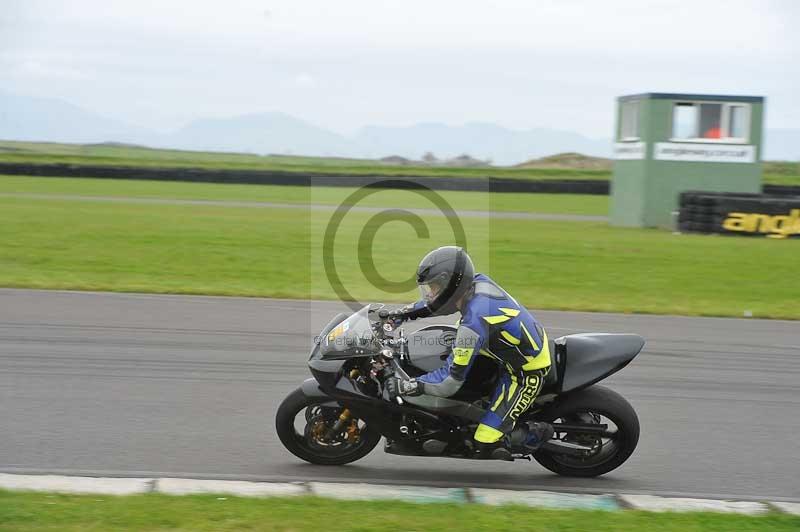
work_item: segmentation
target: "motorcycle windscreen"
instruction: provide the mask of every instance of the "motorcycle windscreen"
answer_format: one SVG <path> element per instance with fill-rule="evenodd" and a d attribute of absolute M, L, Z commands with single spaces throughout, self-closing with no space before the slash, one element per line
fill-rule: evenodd
<path fill-rule="evenodd" d="M 351 356 L 364 356 L 376 352 L 379 347 L 368 317 L 370 306 L 365 306 L 332 329 L 320 342 L 320 352 L 323 358 L 339 358 Z"/>

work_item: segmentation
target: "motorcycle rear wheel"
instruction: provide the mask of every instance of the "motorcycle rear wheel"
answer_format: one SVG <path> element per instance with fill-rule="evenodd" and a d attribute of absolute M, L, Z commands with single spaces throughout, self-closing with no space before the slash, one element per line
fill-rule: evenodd
<path fill-rule="evenodd" d="M 616 427 L 615 436 L 604 441 L 596 438 L 594 444 L 599 444 L 597 453 L 585 458 L 577 458 L 554 454 L 545 450 L 539 450 L 532 456 L 536 461 L 549 470 L 563 476 L 580 477 L 595 477 L 610 472 L 624 463 L 633 454 L 638 442 L 640 429 L 638 417 L 632 406 L 621 395 L 605 387 L 596 385 L 573 393 L 564 401 L 545 413 L 545 417 L 537 417 L 537 421 L 553 422 L 559 420 L 568 422 L 602 418 L 602 421 Z M 555 434 L 555 438 L 562 437 L 568 442 L 570 438 L 577 443 L 586 443 L 581 438 L 592 439 L 591 435 L 572 434 L 566 435 Z"/>
<path fill-rule="evenodd" d="M 353 443 L 339 441 L 327 446 L 309 436 L 313 429 L 308 425 L 315 419 L 322 424 L 321 419 L 313 414 L 315 408 L 333 400 L 318 397 L 308 398 L 299 387 L 286 397 L 279 407 L 276 416 L 276 431 L 281 442 L 292 454 L 310 463 L 321 465 L 342 465 L 356 461 L 371 452 L 381 439 L 381 434 L 364 425 L 359 428 L 358 440 Z M 295 426 L 298 415 L 305 412 L 303 419 L 306 423 L 306 427 L 303 433 L 298 432 Z"/>

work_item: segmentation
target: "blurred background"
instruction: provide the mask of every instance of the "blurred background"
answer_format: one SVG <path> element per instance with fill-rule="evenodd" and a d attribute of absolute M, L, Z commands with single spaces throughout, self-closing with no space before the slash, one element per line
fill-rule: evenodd
<path fill-rule="evenodd" d="M 614 122 L 613 101 L 618 95 L 643 92 L 733 93 L 767 96 L 765 159 L 800 160 L 800 108 L 796 100 L 800 79 L 795 62 L 800 51 L 796 31 L 800 12 L 791 0 L 682 2 L 673 0 L 588 2 L 580 1 L 505 2 L 501 9 L 478 2 L 343 2 L 235 1 L 219 4 L 174 0 L 169 2 L 9 1 L 0 15 L 0 68 L 3 72 L 0 139 L 72 142 L 124 142 L 156 147 L 303 155 L 376 158 L 394 155 L 419 161 L 427 151 L 443 159 L 465 154 L 506 166 L 565 151 L 609 157 Z"/>

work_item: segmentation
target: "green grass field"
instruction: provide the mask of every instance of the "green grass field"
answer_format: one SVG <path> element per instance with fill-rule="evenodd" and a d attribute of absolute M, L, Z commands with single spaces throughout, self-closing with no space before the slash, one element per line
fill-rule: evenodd
<path fill-rule="evenodd" d="M 0 197 L 0 286 L 63 289 L 129 291 L 332 299 L 336 297 L 321 266 L 322 237 L 331 213 L 304 209 L 252 209 L 220 206 L 162 205 Z M 603 223 L 516 220 L 476 218 L 463 218 L 470 250 L 480 270 L 490 274 L 532 309 L 561 309 L 695 315 L 740 316 L 747 309 L 756 317 L 800 319 L 800 284 L 790 272 L 800 251 L 799 241 L 674 234 L 657 230 L 611 228 Z M 353 212 L 346 217 L 336 238 L 333 256 L 344 285 L 358 300 L 407 301 L 414 297 L 414 291 L 388 292 L 370 285 L 361 270 L 357 253 L 370 251 L 357 239 L 364 228 L 376 230 L 372 253 L 381 275 L 392 281 L 407 279 L 426 250 L 454 241 L 446 218 L 428 217 L 429 237 L 419 239 L 409 225 L 396 220 L 379 227 L 373 213 Z"/>
<path fill-rule="evenodd" d="M 313 497 L 259 499 L 209 495 L 174 497 L 156 494 L 122 497 L 90 495 L 61 495 L 0 491 L 0 529 L 8 531 L 81 531 L 134 530 L 138 531 L 165 530 L 225 531 L 240 530 L 301 531 L 338 530 L 372 532 L 404 530 L 413 531 L 457 530 L 474 531 L 572 531 L 595 530 L 666 532 L 735 531 L 796 531 L 800 526 L 800 518 L 776 514 L 755 517 L 714 513 L 653 513 L 634 511 L 612 512 L 571 510 L 551 510 L 514 506 L 496 507 L 476 505 L 434 504 L 416 504 L 392 501 L 339 501 Z"/>
<path fill-rule="evenodd" d="M 531 168 L 508 168 L 504 167 L 468 168 L 433 166 L 397 166 L 385 164 L 373 160 L 292 156 L 262 156 L 254 154 L 169 150 L 98 144 L 92 145 L 34 142 L 0 141 L 0 162 L 51 164 L 55 163 L 152 167 L 185 167 L 251 169 L 326 174 L 464 177 L 498 177 L 524 179 L 610 179 L 610 171 L 598 169 L 535 167 Z M 764 182 L 772 184 L 800 185 L 800 162 L 764 162 Z"/>
<path fill-rule="evenodd" d="M 276 202 L 281 203 L 339 205 L 357 189 L 345 187 L 306 187 L 165 182 L 138 180 L 118 180 L 13 176 L 0 176 L 0 193 L 103 196 L 146 198 Z M 527 194 L 439 191 L 435 192 L 458 210 L 502 211 L 594 215 L 607 215 L 609 204 L 608 196 L 560 194 Z M 407 191 L 394 190 L 381 192 L 365 199 L 359 205 L 374 207 L 397 206 L 432 206 L 417 194 Z"/>

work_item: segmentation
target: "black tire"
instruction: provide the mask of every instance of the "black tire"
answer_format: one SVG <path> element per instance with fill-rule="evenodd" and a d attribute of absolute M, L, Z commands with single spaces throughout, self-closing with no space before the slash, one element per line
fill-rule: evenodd
<path fill-rule="evenodd" d="M 546 413 L 546 419 L 538 419 L 551 422 L 557 419 L 569 416 L 574 413 L 590 411 L 610 419 L 617 426 L 617 434 L 613 441 L 616 446 L 615 453 L 602 461 L 593 466 L 591 459 L 579 467 L 570 466 L 557 456 L 541 450 L 533 455 L 536 461 L 549 470 L 563 476 L 582 477 L 595 477 L 609 472 L 617 468 L 629 458 L 637 446 L 640 429 L 638 417 L 631 405 L 621 395 L 605 387 L 596 385 L 570 395 L 564 402 L 555 406 Z"/>
<path fill-rule="evenodd" d="M 717 228 L 713 223 L 699 222 L 691 221 L 689 224 L 691 231 L 695 232 L 708 233 L 713 232 Z"/>
<path fill-rule="evenodd" d="M 716 215 L 703 213 L 704 214 L 696 213 L 691 215 L 690 221 L 702 224 L 713 224 L 716 220 Z"/>
<path fill-rule="evenodd" d="M 276 430 L 283 445 L 294 455 L 310 463 L 321 465 L 342 465 L 356 461 L 371 452 L 381 439 L 381 434 L 367 426 L 362 429 L 359 442 L 350 450 L 342 454 L 330 455 L 316 450 L 309 445 L 304 435 L 297 432 L 295 428 L 295 419 L 298 413 L 309 407 L 331 401 L 330 399 L 318 398 L 308 398 L 299 387 L 286 397 L 279 407 L 276 416 Z"/>
<path fill-rule="evenodd" d="M 703 195 L 697 198 L 695 204 L 705 207 L 712 207 L 716 205 L 719 199 L 712 196 Z"/>

